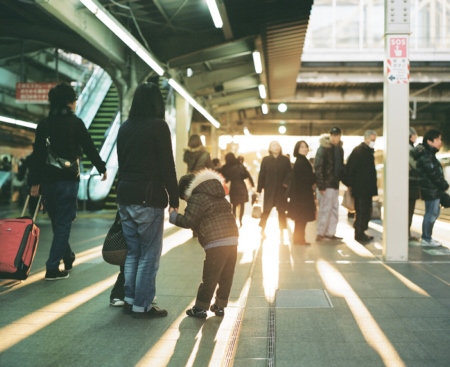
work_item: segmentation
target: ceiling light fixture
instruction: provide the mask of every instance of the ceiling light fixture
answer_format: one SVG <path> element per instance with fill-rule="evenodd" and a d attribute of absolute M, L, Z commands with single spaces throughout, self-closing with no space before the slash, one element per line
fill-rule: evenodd
<path fill-rule="evenodd" d="M 86 7 L 90 11 L 107 27 L 132 50 L 149 66 L 160 76 L 164 76 L 165 72 L 151 53 L 138 42 L 130 32 L 123 27 L 106 9 L 95 0 L 80 0 Z M 215 119 L 200 105 L 195 101 L 191 95 L 174 80 L 170 79 L 168 83 L 208 120 L 217 128 L 220 128 L 220 123 Z M 217 6 L 214 0 L 214 5 L 217 10 L 218 15 L 220 16 Z"/>
<path fill-rule="evenodd" d="M 287 105 L 283 103 L 280 103 L 278 106 L 278 108 L 279 112 L 283 113 L 287 111 Z"/>
<path fill-rule="evenodd" d="M 259 92 L 260 96 L 261 99 L 265 99 L 267 97 L 266 90 L 264 84 L 259 84 L 258 87 Z"/>
<path fill-rule="evenodd" d="M 223 23 L 217 4 L 215 0 L 206 0 L 207 5 L 216 28 L 222 28 L 223 24 Z"/>
<path fill-rule="evenodd" d="M 3 116 L 0 116 L 0 121 L 7 123 L 25 127 L 29 128 L 36 129 L 37 124 L 35 123 L 28 122 L 11 118 Z"/>
<path fill-rule="evenodd" d="M 131 33 L 127 30 L 112 16 L 103 7 L 92 0 L 80 0 L 96 17 L 120 39 L 133 51 L 148 65 L 160 76 L 164 75 L 165 71 L 154 58 L 134 37 Z"/>
<path fill-rule="evenodd" d="M 264 102 L 261 106 L 262 112 L 264 114 L 268 114 L 268 105 L 265 103 Z"/>
<path fill-rule="evenodd" d="M 278 130 L 280 134 L 285 134 L 287 130 L 285 126 L 283 125 L 281 126 L 279 126 Z"/>
<path fill-rule="evenodd" d="M 260 52 L 256 51 L 255 50 L 252 54 L 254 63 L 255 71 L 257 74 L 261 74 L 262 72 L 262 64 Z"/>
<path fill-rule="evenodd" d="M 193 75 L 193 71 L 192 68 L 187 68 L 186 73 L 186 74 L 188 78 L 192 76 Z"/>
<path fill-rule="evenodd" d="M 168 83 L 184 98 L 196 109 L 214 126 L 218 129 L 220 127 L 220 123 L 215 119 L 196 101 L 194 99 L 182 86 L 173 79 L 171 78 Z"/>

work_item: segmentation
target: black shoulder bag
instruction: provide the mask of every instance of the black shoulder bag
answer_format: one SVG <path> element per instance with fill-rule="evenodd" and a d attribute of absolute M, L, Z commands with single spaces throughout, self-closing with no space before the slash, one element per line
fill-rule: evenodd
<path fill-rule="evenodd" d="M 72 161 L 59 157 L 57 153 L 51 148 L 50 141 L 50 130 L 49 125 L 51 121 L 47 120 L 46 139 L 46 143 L 47 155 L 46 164 L 63 170 L 67 170 L 74 173 L 78 175 L 80 174 L 79 163 L 79 159 Z"/>

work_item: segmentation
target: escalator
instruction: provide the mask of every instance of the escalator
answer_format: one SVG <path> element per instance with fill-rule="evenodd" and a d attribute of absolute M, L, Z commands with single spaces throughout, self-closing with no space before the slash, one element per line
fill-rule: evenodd
<path fill-rule="evenodd" d="M 93 120 L 88 129 L 88 131 L 98 151 L 100 151 L 101 148 L 105 139 L 105 134 L 117 114 L 119 106 L 119 99 L 117 90 L 113 83 L 111 85 Z M 83 171 L 90 171 L 93 166 L 89 159 L 85 156 L 82 161 Z"/>

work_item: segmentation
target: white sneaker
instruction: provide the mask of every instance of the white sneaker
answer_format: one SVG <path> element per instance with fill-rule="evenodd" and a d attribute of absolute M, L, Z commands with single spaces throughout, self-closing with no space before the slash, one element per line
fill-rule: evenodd
<path fill-rule="evenodd" d="M 110 305 L 114 307 L 120 307 L 124 306 L 124 301 L 118 298 L 112 298 L 114 299 L 110 299 Z"/>
<path fill-rule="evenodd" d="M 421 241 L 421 246 L 428 247 L 441 247 L 442 245 L 441 243 L 435 240 L 431 239 L 430 241 L 427 241 L 423 239 Z"/>

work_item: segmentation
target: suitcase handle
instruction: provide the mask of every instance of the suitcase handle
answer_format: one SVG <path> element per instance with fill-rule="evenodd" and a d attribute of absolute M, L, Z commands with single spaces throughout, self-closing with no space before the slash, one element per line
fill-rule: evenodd
<path fill-rule="evenodd" d="M 35 212 L 32 219 L 34 223 L 36 220 L 36 219 L 39 209 L 41 201 L 42 196 L 40 194 L 38 201 L 35 211 Z M 28 195 L 22 212 L 21 217 L 25 216 L 25 213 L 28 206 L 31 195 Z"/>

